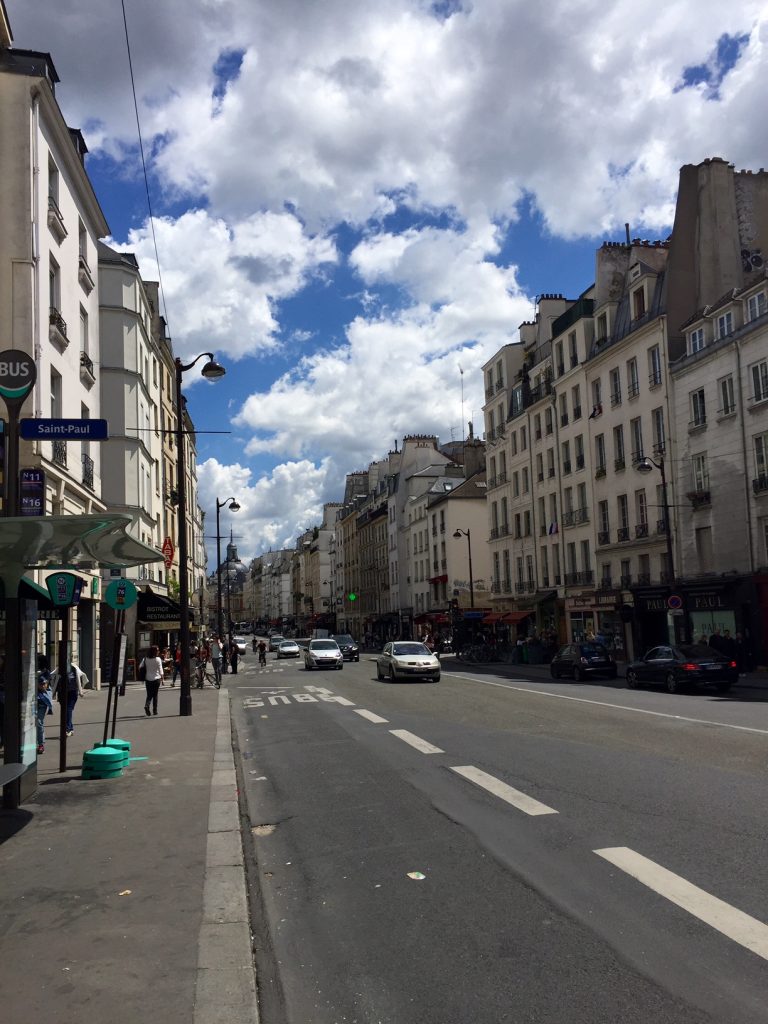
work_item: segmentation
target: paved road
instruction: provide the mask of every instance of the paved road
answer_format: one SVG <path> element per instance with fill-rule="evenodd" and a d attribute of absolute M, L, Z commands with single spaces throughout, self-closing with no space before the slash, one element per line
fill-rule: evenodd
<path fill-rule="evenodd" d="M 265 1024 L 512 1022 L 616 1023 L 765 1022 L 768 1003 L 768 887 L 765 880 L 765 772 L 768 750 L 768 704 L 510 678 L 449 667 L 439 685 L 377 683 L 373 662 L 365 658 L 341 672 L 308 672 L 288 661 L 260 671 L 246 658 L 246 672 L 230 678 L 250 838 L 249 853 L 262 1015 Z"/>

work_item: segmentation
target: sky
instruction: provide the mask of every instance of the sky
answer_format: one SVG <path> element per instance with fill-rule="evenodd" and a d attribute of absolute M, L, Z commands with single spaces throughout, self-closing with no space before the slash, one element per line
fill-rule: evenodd
<path fill-rule="evenodd" d="M 438 0 L 124 0 L 167 320 L 176 353 L 186 360 L 212 349 L 228 371 L 216 384 L 186 374 L 185 391 L 198 434 L 199 494 L 209 525 L 215 522 L 215 500 L 236 496 L 240 512 L 222 511 L 222 533 L 233 529 L 241 558 L 295 544 L 298 533 L 320 521 L 323 502 L 341 499 L 345 475 L 383 457 L 404 434 L 435 433 L 443 442 L 461 437 L 470 418 L 482 433 L 483 364 L 535 314 L 537 295 L 551 291 L 575 298 L 593 282 L 595 250 L 606 240 L 622 241 L 629 222 L 631 237 L 669 237 L 680 167 L 717 155 L 754 171 L 768 164 L 768 63 L 768 4 L 763 0 L 674 0 L 650 9 L 631 0 L 549 0 Z M 6 0 L 16 47 L 50 52 L 60 78 L 57 99 L 70 126 L 81 128 L 90 151 L 87 167 L 110 227 L 110 245 L 136 253 L 144 278 L 159 278 L 140 156 L 121 0 Z"/>

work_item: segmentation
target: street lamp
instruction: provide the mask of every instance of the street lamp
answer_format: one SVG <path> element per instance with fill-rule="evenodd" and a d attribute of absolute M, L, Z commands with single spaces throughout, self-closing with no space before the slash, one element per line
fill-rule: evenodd
<path fill-rule="evenodd" d="M 663 453 L 659 451 L 659 461 L 657 462 L 648 457 L 641 458 L 636 465 L 637 471 L 646 474 L 651 473 L 655 467 L 661 473 L 662 491 L 663 517 L 666 544 L 666 549 L 668 572 L 668 580 L 670 584 L 674 583 L 675 576 L 674 571 L 671 527 L 668 496 L 667 483 Z"/>
<path fill-rule="evenodd" d="M 192 368 L 205 356 L 208 360 L 200 372 L 208 380 L 218 379 L 226 373 L 225 368 L 216 362 L 212 353 L 208 352 L 199 355 L 188 364 L 183 364 L 180 358 L 175 358 L 175 374 L 177 465 L 178 519 L 178 542 L 180 577 L 179 582 L 180 621 L 179 642 L 181 651 L 180 668 L 180 716 L 192 716 L 190 665 L 189 588 L 188 583 L 188 559 L 186 497 L 186 462 L 184 441 L 183 402 L 181 390 L 183 373 Z"/>
<path fill-rule="evenodd" d="M 468 550 L 469 579 L 470 593 L 470 607 L 474 609 L 474 587 L 471 552 L 471 543 L 470 528 L 465 531 L 457 528 L 453 535 L 454 538 L 458 539 L 465 535 L 467 540 Z"/>
<path fill-rule="evenodd" d="M 217 634 L 220 641 L 223 635 L 222 616 L 222 589 L 221 568 L 220 545 L 220 509 L 225 506 L 228 506 L 229 510 L 235 512 L 239 510 L 240 506 L 233 496 L 222 501 L 216 500 L 216 527 L 217 559 Z M 229 577 L 229 565 L 227 571 Z"/>

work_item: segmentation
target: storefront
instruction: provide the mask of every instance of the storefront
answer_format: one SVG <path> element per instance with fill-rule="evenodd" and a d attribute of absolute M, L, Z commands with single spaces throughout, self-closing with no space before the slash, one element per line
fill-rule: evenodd
<path fill-rule="evenodd" d="M 565 599 L 567 642 L 580 642 L 593 639 L 603 644 L 613 655 L 617 661 L 627 660 L 627 644 L 624 624 L 620 612 L 621 596 L 618 591 L 596 591 Z"/>

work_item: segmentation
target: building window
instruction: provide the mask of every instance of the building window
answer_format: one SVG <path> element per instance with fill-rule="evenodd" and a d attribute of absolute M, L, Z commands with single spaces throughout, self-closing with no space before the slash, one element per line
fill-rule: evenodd
<path fill-rule="evenodd" d="M 523 467 L 522 472 L 522 493 L 526 495 L 529 491 L 529 471 L 527 467 Z"/>
<path fill-rule="evenodd" d="M 512 431 L 510 440 L 511 454 L 516 455 L 518 450 L 517 439 L 517 431 Z"/>
<path fill-rule="evenodd" d="M 572 397 L 573 419 L 577 420 L 581 418 L 582 412 L 580 397 L 580 386 L 578 385 L 572 388 Z"/>
<path fill-rule="evenodd" d="M 747 301 L 747 312 L 748 320 L 751 321 L 763 316 L 768 310 L 768 300 L 765 292 L 761 292 L 756 295 L 751 296 Z"/>
<path fill-rule="evenodd" d="M 611 406 L 614 407 L 621 404 L 621 385 L 620 372 L 618 368 L 615 368 L 610 371 L 609 376 L 610 398 Z"/>
<path fill-rule="evenodd" d="M 577 340 L 576 331 L 570 333 L 568 338 L 569 346 L 570 367 L 574 368 L 578 366 L 579 358 L 578 360 Z"/>
<path fill-rule="evenodd" d="M 693 482 L 695 491 L 705 491 L 709 490 L 709 481 L 707 453 L 694 455 L 692 458 Z"/>
<path fill-rule="evenodd" d="M 79 311 L 80 315 L 80 351 L 86 355 L 89 355 L 89 330 L 88 315 L 84 308 L 81 306 Z"/>
<path fill-rule="evenodd" d="M 613 429 L 614 455 L 616 469 L 623 469 L 625 465 L 625 450 L 623 430 L 623 426 L 619 425 Z"/>
<path fill-rule="evenodd" d="M 755 436 L 754 441 L 755 459 L 756 473 L 759 478 L 768 478 L 768 432 L 763 433 Z"/>
<path fill-rule="evenodd" d="M 606 536 L 606 541 L 610 529 L 609 508 L 608 500 L 603 500 L 598 503 L 598 527 L 600 532 Z"/>
<path fill-rule="evenodd" d="M 602 313 L 597 318 L 597 335 L 596 339 L 598 344 L 606 341 L 608 333 L 607 318 L 607 313 Z"/>
<path fill-rule="evenodd" d="M 648 351 L 649 383 L 651 387 L 659 386 L 662 381 L 661 358 L 659 345 L 651 347 Z"/>
<path fill-rule="evenodd" d="M 49 259 L 49 303 L 51 310 L 55 310 L 60 312 L 61 286 L 60 268 L 52 256 Z"/>
<path fill-rule="evenodd" d="M 544 415 L 545 431 L 546 435 L 551 435 L 553 431 L 553 413 L 551 408 L 547 408 Z"/>
<path fill-rule="evenodd" d="M 621 529 L 628 529 L 629 525 L 628 502 L 627 494 L 622 494 L 617 497 L 617 503 L 618 519 Z"/>
<path fill-rule="evenodd" d="M 645 489 L 642 489 L 635 492 L 635 502 L 636 522 L 638 526 L 647 527 L 648 520 L 647 517 L 647 502 Z"/>
<path fill-rule="evenodd" d="M 551 478 L 555 476 L 554 450 L 555 449 L 551 448 L 547 450 L 547 469 L 548 477 Z"/>
<path fill-rule="evenodd" d="M 753 402 L 759 402 L 768 399 L 768 360 L 764 360 L 749 367 L 752 380 L 753 394 Z"/>
<path fill-rule="evenodd" d="M 632 292 L 633 314 L 633 319 L 636 320 L 644 316 L 646 311 L 645 296 L 645 291 L 643 287 L 641 287 Z"/>
<path fill-rule="evenodd" d="M 540 440 L 542 437 L 541 418 L 540 414 L 537 413 L 534 418 L 535 440 Z"/>
<path fill-rule="evenodd" d="M 581 541 L 581 554 L 582 568 L 585 573 L 591 572 L 591 564 L 590 543 L 588 539 L 586 539 Z"/>
<path fill-rule="evenodd" d="M 565 371 L 563 348 L 562 342 L 557 342 L 555 348 L 556 370 L 558 376 L 562 376 Z"/>
<path fill-rule="evenodd" d="M 720 405 L 719 414 L 725 416 L 735 412 L 735 402 L 733 380 L 732 376 L 728 375 L 718 381 L 718 392 L 720 400 Z"/>
<path fill-rule="evenodd" d="M 664 455 L 666 447 L 665 434 L 664 414 L 663 407 L 659 407 L 651 411 L 654 453 L 658 455 Z"/>
<path fill-rule="evenodd" d="M 523 425 L 520 429 L 520 450 L 524 452 L 527 448 L 527 427 Z"/>
<path fill-rule="evenodd" d="M 513 497 L 519 497 L 520 491 L 519 472 L 515 471 L 512 476 L 513 490 Z"/>
<path fill-rule="evenodd" d="M 574 449 L 576 464 L 576 469 L 583 469 L 585 464 L 584 452 L 583 435 L 579 435 L 575 438 L 574 445 Z"/>
<path fill-rule="evenodd" d="M 55 369 L 51 368 L 50 375 L 50 416 L 54 419 L 62 418 L 62 377 Z"/>
<path fill-rule="evenodd" d="M 637 360 L 634 358 L 627 362 L 627 392 L 628 398 L 636 397 L 639 393 L 639 381 Z"/>
<path fill-rule="evenodd" d="M 560 425 L 564 427 L 568 424 L 569 420 L 568 413 L 568 409 L 567 394 L 561 394 L 559 399 L 560 413 Z"/>
<path fill-rule="evenodd" d="M 563 474 L 569 474 L 572 469 L 570 457 L 570 442 L 566 441 L 561 444 L 562 464 L 562 470 Z"/>
<path fill-rule="evenodd" d="M 705 346 L 704 327 L 700 327 L 690 332 L 689 338 L 689 354 L 693 354 L 702 350 Z"/>
<path fill-rule="evenodd" d="M 602 434 L 595 436 L 595 457 L 596 471 L 604 474 L 606 469 L 605 436 Z"/>
<path fill-rule="evenodd" d="M 705 393 L 703 387 L 692 392 L 690 396 L 691 416 L 691 425 L 695 427 L 706 425 L 706 414 Z"/>
<path fill-rule="evenodd" d="M 644 456 L 644 451 L 642 427 L 642 421 L 640 416 L 630 421 L 630 428 L 632 448 L 632 456 L 633 462 L 639 462 Z"/>
<path fill-rule="evenodd" d="M 729 311 L 717 317 L 717 338 L 721 339 L 726 337 L 733 333 L 733 315 L 731 311 Z"/>
<path fill-rule="evenodd" d="M 592 400 L 594 408 L 598 408 L 602 405 L 601 390 L 601 379 L 598 378 L 592 381 Z"/>

